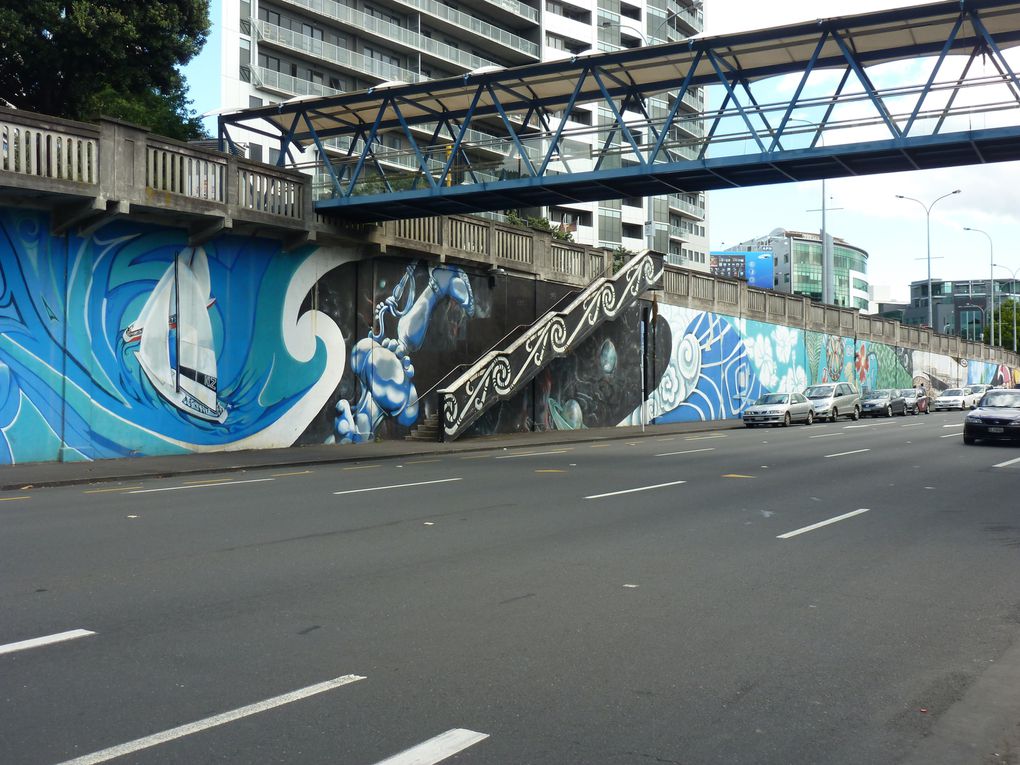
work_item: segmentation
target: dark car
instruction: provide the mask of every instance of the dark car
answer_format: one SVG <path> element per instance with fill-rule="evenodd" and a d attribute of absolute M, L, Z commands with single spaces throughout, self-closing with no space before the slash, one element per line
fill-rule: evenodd
<path fill-rule="evenodd" d="M 965 444 L 972 444 L 979 440 L 1014 441 L 1020 440 L 1020 389 L 992 389 L 985 393 L 974 410 L 967 415 L 964 423 L 963 440 Z"/>
<path fill-rule="evenodd" d="M 861 413 L 865 416 L 882 416 L 891 417 L 897 414 L 905 415 L 907 410 L 906 402 L 897 389 L 881 389 L 865 392 L 861 397 Z"/>

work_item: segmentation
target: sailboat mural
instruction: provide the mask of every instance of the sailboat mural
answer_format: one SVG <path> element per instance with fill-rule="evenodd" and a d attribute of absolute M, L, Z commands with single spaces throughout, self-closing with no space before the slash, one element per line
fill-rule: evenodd
<path fill-rule="evenodd" d="M 136 320 L 124 330 L 123 339 L 125 343 L 139 342 L 139 350 L 134 354 L 143 372 L 160 396 L 181 411 L 205 420 L 223 423 L 228 415 L 217 399 L 218 377 L 209 308 L 215 300 L 210 300 L 210 277 L 207 257 L 202 247 L 183 249 L 158 282 Z"/>

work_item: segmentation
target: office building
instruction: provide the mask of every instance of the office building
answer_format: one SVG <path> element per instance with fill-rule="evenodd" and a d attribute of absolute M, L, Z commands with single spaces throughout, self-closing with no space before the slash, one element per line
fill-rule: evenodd
<path fill-rule="evenodd" d="M 702 31 L 701 0 L 326 0 L 222 0 L 221 107 L 227 110 L 267 105 L 299 97 L 327 96 L 376 86 L 386 82 L 416 82 L 449 77 L 493 67 L 509 67 L 593 52 L 603 52 L 679 40 Z M 638 251 L 650 246 L 669 255 L 670 261 L 708 270 L 705 193 L 676 193 L 647 200 L 639 197 L 520 211 L 523 216 L 543 216 L 580 243 Z M 578 106 L 570 115 L 557 115 L 577 134 L 578 152 L 588 155 L 606 139 L 594 129 L 612 120 L 607 111 L 591 106 Z M 678 148 L 670 150 L 690 155 L 695 150 L 680 145 L 703 136 L 704 93 L 699 87 L 684 95 L 680 111 L 691 118 L 678 121 L 671 138 Z M 480 166 L 499 164 L 505 142 L 488 141 L 484 131 L 468 137 Z M 382 161 L 416 166 L 414 157 L 400 134 L 383 135 Z M 262 138 L 252 133 L 244 138 L 250 157 L 275 163 L 278 151 Z M 665 115 L 673 102 L 665 96 L 645 104 L 653 118 Z M 311 168 L 322 159 L 309 153 L 301 159 Z M 347 147 L 334 141 L 325 150 L 339 154 Z"/>
<path fill-rule="evenodd" d="M 773 282 L 775 291 L 806 296 L 820 302 L 823 295 L 822 243 L 820 234 L 777 228 L 767 235 L 746 241 L 732 247 L 729 251 L 771 252 L 773 256 Z M 867 273 L 868 253 L 840 238 L 833 236 L 833 254 L 834 304 L 859 309 L 866 313 L 869 309 L 869 287 Z"/>
<path fill-rule="evenodd" d="M 952 281 L 932 279 L 933 307 L 932 313 L 936 331 L 946 334 L 952 334 L 979 341 L 983 340 L 990 305 L 989 292 L 989 279 L 979 279 Z M 913 325 L 928 324 L 928 283 L 926 279 L 912 282 L 910 286 L 910 305 L 904 310 L 903 323 Z M 994 279 L 994 297 L 996 314 L 1003 301 L 1020 298 L 1016 283 L 1012 278 Z"/>

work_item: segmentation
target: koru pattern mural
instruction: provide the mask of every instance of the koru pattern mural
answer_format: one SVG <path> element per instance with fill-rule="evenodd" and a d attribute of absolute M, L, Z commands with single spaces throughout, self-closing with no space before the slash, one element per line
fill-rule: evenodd
<path fill-rule="evenodd" d="M 311 246 L 285 253 L 275 241 L 228 235 L 191 248 L 184 232 L 121 219 L 83 235 L 51 236 L 46 213 L 0 209 L 0 462 L 76 460 L 399 438 L 437 406 L 433 387 L 456 365 L 473 361 L 521 322 L 530 322 L 562 297 L 567 287 L 424 261 L 390 258 L 361 260 L 353 250 Z M 935 390 L 970 382 L 1020 383 L 1017 370 L 659 304 L 650 322 L 646 305 L 636 305 L 600 328 L 570 355 L 547 366 L 524 393 L 491 409 L 473 427 L 473 433 L 576 428 L 685 420 L 733 418 L 761 394 L 829 380 L 849 380 L 861 387 L 904 387 L 922 381 Z"/>

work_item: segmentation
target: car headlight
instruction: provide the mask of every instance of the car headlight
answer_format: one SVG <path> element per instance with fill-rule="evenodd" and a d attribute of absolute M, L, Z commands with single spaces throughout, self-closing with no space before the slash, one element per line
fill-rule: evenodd
<path fill-rule="evenodd" d="M 982 421 L 980 417 L 977 417 L 973 415 L 969 415 L 965 418 L 965 422 L 974 423 L 979 423 Z"/>

